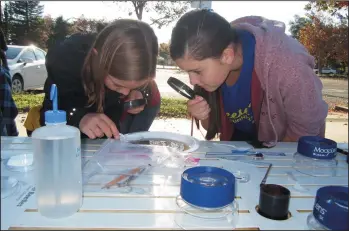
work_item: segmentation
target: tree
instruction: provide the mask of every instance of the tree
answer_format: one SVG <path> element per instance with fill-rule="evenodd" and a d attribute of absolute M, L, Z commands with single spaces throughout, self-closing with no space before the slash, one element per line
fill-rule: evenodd
<path fill-rule="evenodd" d="M 168 59 L 170 55 L 169 46 L 169 44 L 165 43 L 161 43 L 159 47 L 159 56 L 165 58 L 163 59 Z"/>
<path fill-rule="evenodd" d="M 132 5 L 133 5 L 134 11 L 135 12 L 138 19 L 138 20 L 142 20 L 143 16 L 143 12 L 147 4 L 147 1 L 131 1 Z M 130 14 L 128 15 L 132 15 L 132 11 L 128 13 Z"/>
<path fill-rule="evenodd" d="M 333 47 L 335 46 L 337 36 L 334 32 L 335 28 L 332 23 L 325 22 L 323 16 L 319 15 L 320 16 L 311 16 L 312 22 L 303 27 L 300 31 L 299 35 L 299 41 L 306 47 L 310 54 L 316 58 L 320 74 L 322 67 L 323 64 L 328 65 L 330 59 L 334 59 L 334 51 Z"/>
<path fill-rule="evenodd" d="M 324 12 L 328 13 L 333 17 L 335 17 L 339 19 L 341 24 L 348 26 L 349 19 L 348 10 L 349 2 L 347 1 L 341 1 L 329 0 L 327 1 L 317 1 L 308 3 L 305 7 L 305 9 L 313 15 L 317 12 Z"/>
<path fill-rule="evenodd" d="M 300 42 L 307 47 L 310 53 L 315 56 L 318 62 L 319 70 L 321 73 L 321 64 L 324 64 L 334 66 L 340 66 L 344 69 L 343 67 L 348 66 L 348 9 L 349 1 L 338 1 L 330 0 L 328 1 L 317 1 L 308 3 L 305 8 L 308 12 L 312 21 L 311 25 L 307 24 L 306 28 L 301 30 Z M 328 13 L 332 16 L 326 23 L 326 16 L 322 13 Z M 339 19 L 336 23 L 331 19 Z"/>
<path fill-rule="evenodd" d="M 60 41 L 64 40 L 66 37 L 66 36 L 71 34 L 72 30 L 72 25 L 68 22 L 65 20 L 64 20 L 62 16 L 58 16 L 60 17 L 57 17 L 52 27 L 52 32 L 50 36 L 47 41 L 47 45 L 48 49 L 53 45 Z"/>
<path fill-rule="evenodd" d="M 4 18 L 3 27 L 3 31 L 5 35 L 6 40 L 10 41 L 11 39 L 11 35 L 10 37 L 12 26 L 10 25 L 12 25 L 10 20 L 10 15 L 12 15 L 12 9 L 10 4 L 8 3 L 10 2 L 6 2 L 4 6 Z"/>
<path fill-rule="evenodd" d="M 159 50 L 158 63 L 162 65 L 170 65 L 170 66 L 174 65 L 174 63 L 170 56 L 170 48 L 169 50 L 170 44 L 168 43 L 161 43 L 159 46 Z"/>
<path fill-rule="evenodd" d="M 169 60 L 171 60 L 170 56 L 169 45 L 170 44 L 165 43 L 161 43 L 159 47 L 159 56 L 158 60 L 159 64 L 164 65 L 168 65 Z"/>
<path fill-rule="evenodd" d="M 38 46 L 43 49 L 47 48 L 47 42 L 50 37 L 52 34 L 53 24 L 54 26 L 54 19 L 50 16 L 52 15 L 46 15 L 40 20 L 42 20 L 41 25 L 38 29 L 40 32 L 39 40 L 38 42 Z"/>
<path fill-rule="evenodd" d="M 39 1 L 13 1 L 9 3 L 9 7 L 11 11 L 11 14 L 9 14 L 9 21 L 11 24 L 11 39 L 15 44 L 22 45 L 28 45 L 32 43 L 36 43 L 39 38 L 39 33 L 40 33 L 38 29 L 41 25 L 42 21 L 41 19 L 43 10 L 43 6 L 41 5 Z"/>
<path fill-rule="evenodd" d="M 97 32 L 101 30 L 101 28 L 103 28 L 109 23 L 103 20 L 88 19 L 83 16 L 85 15 L 82 15 L 74 21 L 72 25 L 72 31 L 73 33 L 80 32 Z"/>
<path fill-rule="evenodd" d="M 189 9 L 190 5 L 190 1 L 123 1 L 130 5 L 128 9 L 130 17 L 134 12 L 136 15 L 138 20 L 142 20 L 144 11 L 147 12 L 151 11 L 156 13 L 159 16 L 155 18 L 150 18 L 151 22 L 150 25 L 155 25 L 159 28 L 167 25 L 176 20 Z M 120 2 L 116 3 L 120 5 Z"/>
<path fill-rule="evenodd" d="M 187 12 L 190 6 L 189 2 L 177 1 L 168 2 L 166 1 L 156 1 L 158 2 L 154 2 L 153 11 L 154 9 L 156 13 L 157 11 L 158 17 L 156 18 L 150 18 L 151 22 L 151 25 L 157 25 L 158 28 L 161 29 L 161 27 L 166 26 L 173 22 L 177 20 L 186 12 Z"/>
<path fill-rule="evenodd" d="M 310 11 L 315 11 L 319 12 L 321 11 L 330 13 L 333 16 L 337 16 L 340 18 L 344 17 L 348 18 L 348 14 L 347 11 L 349 3 L 348 1 L 339 1 L 331 0 L 325 1 L 321 0 L 323 1 L 312 1 L 305 6 L 305 10 Z M 346 11 L 346 14 L 339 11 L 343 10 L 342 9 Z"/>
<path fill-rule="evenodd" d="M 289 30 L 293 38 L 298 39 L 300 35 L 299 34 L 301 29 L 305 27 L 308 23 L 311 23 L 311 19 L 310 19 L 307 17 L 300 17 L 299 15 L 295 15 L 294 17 L 294 21 L 290 21 L 289 23 L 290 27 L 290 30 Z"/>
<path fill-rule="evenodd" d="M 336 61 L 342 64 L 342 68 L 346 66 L 348 66 L 348 48 L 349 50 L 348 43 L 348 29 L 347 25 L 341 25 L 336 28 L 333 31 L 335 43 L 334 44 L 334 57 Z"/>

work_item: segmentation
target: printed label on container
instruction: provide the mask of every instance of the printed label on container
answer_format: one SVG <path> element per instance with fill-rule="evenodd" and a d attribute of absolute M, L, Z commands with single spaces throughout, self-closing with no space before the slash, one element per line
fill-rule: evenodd
<path fill-rule="evenodd" d="M 337 149 L 335 148 L 326 149 L 318 147 L 315 147 L 313 151 L 313 156 L 320 157 L 326 157 L 331 155 L 331 156 L 335 154 L 337 151 Z"/>
<path fill-rule="evenodd" d="M 16 199 L 16 201 L 20 201 L 17 205 L 17 207 L 22 207 L 29 199 L 35 192 L 35 187 L 31 186 L 28 186 L 26 190 Z"/>

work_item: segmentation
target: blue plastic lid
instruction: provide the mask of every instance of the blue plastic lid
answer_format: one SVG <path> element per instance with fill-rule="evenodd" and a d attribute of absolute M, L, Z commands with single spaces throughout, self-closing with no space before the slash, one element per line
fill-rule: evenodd
<path fill-rule="evenodd" d="M 45 122 L 48 123 L 65 123 L 66 121 L 66 112 L 61 110 L 58 110 L 58 93 L 57 86 L 54 84 L 52 84 L 50 94 L 50 100 L 52 100 L 53 104 L 53 110 L 46 111 L 45 114 Z"/>
<path fill-rule="evenodd" d="M 326 227 L 331 230 L 348 230 L 349 226 L 348 217 L 348 187 L 338 186 L 327 186 L 320 188 L 317 192 L 313 210 L 313 214 L 315 218 L 318 222 Z"/>
<path fill-rule="evenodd" d="M 225 207 L 230 204 L 234 201 L 235 195 L 235 178 L 233 174 L 226 170 L 219 168 L 215 167 L 203 166 L 198 166 L 200 167 L 195 167 L 185 170 L 182 175 L 181 182 L 180 194 L 183 200 L 192 205 L 203 208 L 211 208 L 209 209 Z"/>
<path fill-rule="evenodd" d="M 337 144 L 335 141 L 328 139 L 320 137 L 314 136 L 304 136 L 299 139 L 298 143 L 297 152 L 304 156 L 316 159 L 332 159 L 336 157 L 337 151 Z"/>

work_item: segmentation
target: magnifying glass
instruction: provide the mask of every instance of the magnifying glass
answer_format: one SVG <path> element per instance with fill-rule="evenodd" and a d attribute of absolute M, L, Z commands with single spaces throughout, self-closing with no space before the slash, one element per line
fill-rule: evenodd
<path fill-rule="evenodd" d="M 195 97 L 195 92 L 187 85 L 181 81 L 173 77 L 170 77 L 167 82 L 172 88 L 183 96 L 190 100 L 194 99 Z M 192 116 L 191 131 L 191 136 L 193 136 L 193 125 L 194 119 Z"/>
<path fill-rule="evenodd" d="M 190 100 L 195 98 L 195 94 L 193 90 L 187 85 L 181 81 L 173 77 L 170 77 L 167 82 L 172 88 L 183 96 Z"/>
<path fill-rule="evenodd" d="M 146 104 L 146 100 L 144 99 L 135 99 L 137 100 L 133 100 L 125 102 L 124 103 L 124 110 L 128 110 L 136 108 L 142 106 Z"/>

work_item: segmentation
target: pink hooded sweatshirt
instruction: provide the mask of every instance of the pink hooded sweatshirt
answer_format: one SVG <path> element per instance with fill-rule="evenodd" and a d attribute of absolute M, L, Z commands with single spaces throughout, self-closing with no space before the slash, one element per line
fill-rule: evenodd
<path fill-rule="evenodd" d="M 302 136 L 308 135 L 321 136 L 323 137 L 325 132 L 325 123 L 328 111 L 328 106 L 322 98 L 322 84 L 318 76 L 314 73 L 313 69 L 315 65 L 314 59 L 298 41 L 291 37 L 285 34 L 285 27 L 284 23 L 270 20 L 256 16 L 248 16 L 236 20 L 231 23 L 234 28 L 239 28 L 250 32 L 255 36 L 256 42 L 255 50 L 254 81 L 252 78 L 252 84 L 260 86 L 251 86 L 252 90 L 252 102 L 260 92 L 260 106 L 255 107 L 261 112 L 256 116 L 259 124 L 258 135 L 259 141 L 267 142 L 271 142 L 274 144 L 264 144 L 270 147 L 287 137 L 298 140 Z M 221 128 L 221 140 L 230 140 L 234 129 L 232 124 L 228 120 L 223 112 L 224 117 Z"/>

